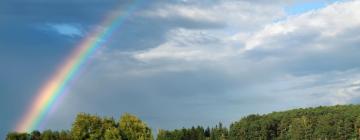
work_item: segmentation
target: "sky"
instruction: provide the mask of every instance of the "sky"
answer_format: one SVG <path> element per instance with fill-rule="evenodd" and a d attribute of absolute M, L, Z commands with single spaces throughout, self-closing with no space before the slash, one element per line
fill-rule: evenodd
<path fill-rule="evenodd" d="M 135 114 L 150 125 L 155 132 L 159 128 L 170 129 L 200 125 L 214 125 L 221 121 L 227 125 L 246 115 L 257 113 L 261 114 L 289 109 L 328 105 L 359 103 L 360 99 L 360 36 L 360 1 L 352 0 L 337 1 L 331 0 L 300 1 L 294 0 L 277 0 L 270 2 L 266 0 L 199 0 L 171 0 L 167 1 L 156 0 L 145 2 L 137 7 L 126 19 L 121 27 L 116 28 L 111 36 L 103 41 L 102 47 L 94 54 L 82 72 L 70 86 L 69 91 L 46 120 L 44 129 L 69 129 L 77 113 L 82 112 L 117 118 L 125 112 Z M 98 28 L 107 15 L 113 11 L 125 12 L 135 2 L 131 0 L 26 0 L 0 0 L 0 112 L 0 138 L 4 138 L 7 132 L 12 131 L 35 97 L 37 92 L 75 48 L 94 28 Z"/>

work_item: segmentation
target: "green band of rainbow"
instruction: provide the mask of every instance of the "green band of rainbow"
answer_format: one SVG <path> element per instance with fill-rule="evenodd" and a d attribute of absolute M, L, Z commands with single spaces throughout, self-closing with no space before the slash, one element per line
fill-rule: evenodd
<path fill-rule="evenodd" d="M 140 4 L 141 0 L 138 0 L 131 4 L 129 8 L 125 11 L 117 10 L 110 13 L 100 25 L 103 29 L 98 29 L 93 32 L 86 37 L 75 49 L 62 65 L 60 65 L 57 71 L 42 87 L 39 91 L 35 99 L 23 117 L 18 123 L 15 129 L 19 132 L 29 132 L 36 129 L 39 129 L 39 126 L 44 120 L 54 106 L 54 105 L 59 98 L 64 95 L 65 91 L 69 84 L 79 73 L 86 63 L 91 57 L 101 46 L 103 41 L 109 38 L 113 32 L 123 24 L 126 18 L 128 18 Z"/>

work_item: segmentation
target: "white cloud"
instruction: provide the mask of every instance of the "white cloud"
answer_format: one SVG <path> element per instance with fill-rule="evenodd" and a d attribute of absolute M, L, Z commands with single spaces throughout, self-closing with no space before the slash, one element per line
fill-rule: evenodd
<path fill-rule="evenodd" d="M 350 81 L 351 83 L 342 88 L 336 90 L 334 97 L 331 100 L 333 104 L 341 104 L 352 103 L 353 100 L 359 100 L 360 96 L 360 80 L 356 79 L 357 80 Z"/>
<path fill-rule="evenodd" d="M 232 32 L 235 30 L 248 31 L 255 30 L 262 27 L 262 26 L 284 17 L 285 17 L 285 13 L 283 9 L 283 5 L 276 2 L 274 4 L 270 3 L 264 4 L 258 2 L 246 1 L 226 0 L 228 1 L 220 1 L 206 4 L 202 3 L 198 3 L 194 2 L 189 4 L 160 4 L 154 9 L 150 9 L 142 14 L 149 17 L 156 17 L 168 19 L 175 18 L 183 18 L 192 20 L 196 21 L 207 22 L 219 23 L 223 24 L 228 27 L 232 27 L 227 31 Z"/>
<path fill-rule="evenodd" d="M 212 33 L 205 30 L 191 30 L 181 28 L 175 29 L 170 31 L 167 35 L 167 39 L 168 41 L 162 44 L 155 48 L 150 49 L 145 51 L 141 51 L 134 54 L 134 58 L 138 59 L 138 60 L 146 62 L 153 61 L 165 61 L 169 59 L 172 60 L 183 60 L 191 62 L 192 61 L 205 61 L 207 60 L 212 61 L 216 61 L 221 59 L 227 57 L 235 55 L 234 50 L 235 48 L 223 46 L 222 41 L 217 37 L 212 35 Z"/>
<path fill-rule="evenodd" d="M 357 28 L 360 24 L 360 12 L 358 9 L 360 6 L 360 1 L 352 1 L 350 2 L 335 3 L 322 9 L 314 10 L 298 15 L 289 17 L 284 21 L 279 22 L 268 25 L 262 30 L 256 33 L 245 43 L 246 45 L 245 49 L 248 50 L 256 48 L 254 47 L 269 48 L 267 49 L 283 47 L 282 48 L 292 47 L 287 45 L 286 41 L 287 42 L 294 41 L 292 40 L 297 38 L 286 38 L 289 36 L 306 34 L 307 33 L 318 33 L 313 39 L 322 38 L 322 40 L 330 40 L 334 37 L 338 37 L 339 34 L 343 33 L 352 28 Z M 311 43 L 317 43 L 313 41 L 311 42 L 301 42 L 304 44 L 309 45 Z M 319 42 L 322 43 L 327 43 L 325 42 Z M 314 48 L 316 46 L 313 44 Z"/>
<path fill-rule="evenodd" d="M 357 98 L 359 94 L 358 87 L 350 86 L 360 79 L 357 72 L 349 72 L 348 69 L 357 69 L 358 67 L 355 59 L 359 59 L 356 46 L 360 39 L 354 31 L 358 31 L 360 26 L 360 11 L 356 9 L 360 6 L 360 1 L 352 1 L 348 2 L 335 3 L 322 9 L 314 10 L 294 16 L 290 16 L 286 20 L 275 23 L 270 23 L 261 30 L 255 33 L 247 32 L 240 32 L 234 35 L 225 34 L 226 30 L 186 29 L 180 28 L 169 31 L 165 42 L 157 47 L 133 53 L 133 57 L 137 60 L 141 61 L 158 68 L 158 72 L 162 70 L 167 71 L 169 66 L 178 70 L 187 70 L 179 67 L 192 67 L 206 71 L 210 68 L 218 67 L 224 73 L 231 74 L 233 78 L 241 78 L 239 81 L 245 80 L 270 91 L 273 90 L 282 90 L 282 96 L 288 96 L 294 100 L 302 98 L 299 104 L 303 103 L 314 104 L 340 104 L 352 102 L 352 98 Z M 244 79 L 244 75 L 261 75 L 263 79 L 270 79 L 271 83 L 259 81 L 254 77 Z M 288 83 L 283 83 L 281 78 L 288 75 L 292 75 L 290 79 L 287 79 Z M 316 101 L 311 99 L 315 96 L 322 96 Z M 295 90 L 291 88 L 297 86 L 303 87 Z M 262 93 L 263 91 L 258 89 L 254 92 Z M 332 79 L 326 79 L 326 77 L 335 77 Z M 343 76 L 344 81 L 339 81 Z M 266 74 L 260 74 L 264 72 L 270 72 Z M 329 84 L 327 80 L 334 82 Z M 212 65 L 208 68 L 206 65 Z"/>
<path fill-rule="evenodd" d="M 360 5 L 360 1 L 352 1 L 350 2 L 335 3 L 322 9 L 314 10 L 298 15 L 289 17 L 283 21 L 267 24 L 262 30 L 255 32 L 250 31 L 246 32 L 240 30 L 235 34 L 229 34 L 229 29 L 238 30 L 232 26 L 229 26 L 222 29 L 210 30 L 212 29 L 174 29 L 168 32 L 166 42 L 154 48 L 136 53 L 134 57 L 139 60 L 143 61 L 150 60 L 178 59 L 189 60 L 217 60 L 222 59 L 228 56 L 241 55 L 247 55 L 247 51 L 255 49 L 264 51 L 264 49 L 271 51 L 276 49 L 279 51 L 298 50 L 301 52 L 314 52 L 332 49 L 335 46 L 345 42 L 349 43 L 348 38 L 341 37 L 341 34 L 349 33 L 352 28 L 357 28 L 360 24 L 360 12 L 356 10 Z M 223 18 L 238 19 L 242 19 L 236 17 L 228 16 L 235 12 L 229 12 L 232 10 L 240 10 L 232 6 L 241 6 L 240 4 L 230 5 L 235 1 L 228 1 L 219 4 L 223 11 L 219 10 L 214 10 L 217 6 L 211 8 L 197 7 L 195 9 L 186 7 L 186 5 L 175 5 L 177 8 L 161 9 L 163 12 L 155 11 L 151 14 L 160 14 L 161 17 L 173 17 L 167 14 L 179 14 L 175 9 L 185 9 L 191 11 L 189 15 L 185 14 L 182 16 L 190 17 L 199 17 L 198 19 L 209 17 L 216 19 L 220 21 L 228 22 L 229 25 L 235 25 L 239 22 L 246 22 L 241 20 L 237 21 L 225 19 Z M 252 15 L 258 19 L 258 14 Z M 245 15 L 241 11 L 239 15 Z M 283 16 L 278 13 L 277 17 Z M 231 14 L 222 13 L 224 11 Z M 273 58 L 279 56 L 269 56 Z M 351 41 L 357 41 L 356 38 Z M 222 14 L 222 16 L 215 14 Z"/>
<path fill-rule="evenodd" d="M 304 76 L 293 76 L 283 79 L 285 83 L 278 83 L 283 86 L 285 85 L 289 87 L 281 90 L 281 91 L 285 93 L 284 97 L 287 94 L 291 94 L 298 100 L 304 100 L 310 104 L 315 105 L 329 105 L 327 104 L 334 105 L 339 104 L 358 103 L 360 100 L 360 71 L 357 69 L 351 69 L 353 70 L 327 72 L 319 74 L 308 75 Z"/>

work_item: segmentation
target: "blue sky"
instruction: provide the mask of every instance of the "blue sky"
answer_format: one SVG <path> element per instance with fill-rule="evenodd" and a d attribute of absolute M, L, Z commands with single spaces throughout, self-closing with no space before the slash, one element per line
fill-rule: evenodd
<path fill-rule="evenodd" d="M 360 20 L 359 1 L 275 1 L 269 2 L 265 0 L 247 1 L 228 0 L 214 1 L 156 1 L 148 2 L 137 9 L 111 37 L 104 42 L 104 47 L 95 54 L 93 59 L 75 83 L 72 84 L 68 94 L 59 105 L 56 111 L 49 116 L 44 129 L 69 129 L 77 112 L 83 112 L 116 117 L 125 112 L 135 114 L 152 126 L 154 132 L 159 128 L 170 129 L 195 125 L 213 125 L 220 121 L 227 124 L 251 113 L 264 113 L 300 107 L 355 103 L 360 102 L 360 51 L 358 45 L 360 41 Z M 122 12 L 133 3 L 132 1 L 102 0 L 68 0 L 56 1 L 34 0 L 23 1 L 19 0 L 0 0 L 0 108 L 3 113 L 0 117 L 0 138 L 4 137 L 8 131 L 12 130 L 16 123 L 21 117 L 37 91 L 81 40 L 93 29 L 98 27 L 107 14 L 119 8 Z"/>
<path fill-rule="evenodd" d="M 309 11 L 319 9 L 325 7 L 328 3 L 324 1 L 303 1 L 305 2 L 301 2 L 294 4 L 290 5 L 289 7 L 285 8 L 286 13 L 290 15 L 294 15 L 303 13 Z"/>

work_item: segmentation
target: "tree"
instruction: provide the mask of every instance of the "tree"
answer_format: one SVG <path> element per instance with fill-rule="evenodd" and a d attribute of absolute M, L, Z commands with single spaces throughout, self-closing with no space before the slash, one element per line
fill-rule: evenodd
<path fill-rule="evenodd" d="M 119 127 L 121 135 L 122 133 L 122 138 L 128 140 L 151 140 L 153 139 L 152 135 L 151 130 L 147 125 L 135 116 L 127 113 L 126 113 L 120 118 L 119 123 Z"/>
<path fill-rule="evenodd" d="M 102 119 L 99 117 L 95 115 L 92 115 L 84 113 L 79 113 L 81 114 L 78 114 L 72 127 L 71 132 L 72 138 L 76 140 L 81 140 L 86 139 L 95 140 L 102 139 Z"/>
<path fill-rule="evenodd" d="M 102 130 L 105 140 L 121 140 L 121 136 L 120 131 L 117 127 L 117 124 L 113 118 L 109 118 L 105 117 L 104 119 L 103 117 L 102 124 Z"/>
<path fill-rule="evenodd" d="M 30 137 L 31 137 L 30 140 L 40 140 L 41 138 L 41 133 L 37 130 L 35 130 L 31 132 Z"/>
<path fill-rule="evenodd" d="M 29 135 L 26 133 L 11 132 L 7 134 L 6 139 L 7 140 L 28 140 L 29 139 Z"/>
<path fill-rule="evenodd" d="M 228 131 L 226 127 L 223 127 L 222 123 L 219 123 L 219 124 L 214 127 L 216 128 L 212 128 L 210 135 L 210 140 L 224 140 L 228 139 Z"/>
<path fill-rule="evenodd" d="M 43 132 L 41 136 L 41 140 L 52 140 L 56 139 L 55 135 L 54 135 L 52 130 L 47 130 L 43 131 Z"/>
<path fill-rule="evenodd" d="M 59 140 L 72 140 L 71 136 L 69 131 L 62 130 L 59 134 Z"/>
<path fill-rule="evenodd" d="M 166 130 L 161 129 L 158 131 L 157 140 L 175 140 L 172 135 L 172 133 Z"/>
<path fill-rule="evenodd" d="M 211 132 L 209 127 L 207 127 L 204 132 L 204 136 L 206 137 L 210 137 L 210 134 Z"/>
<path fill-rule="evenodd" d="M 105 135 L 104 133 L 105 137 L 104 135 L 105 140 L 122 140 L 120 133 L 118 129 L 114 127 L 110 127 L 112 128 L 107 128 L 105 131 Z"/>
<path fill-rule="evenodd" d="M 305 109 L 297 109 L 281 112 L 277 112 L 261 115 L 249 115 L 231 124 L 229 130 L 220 123 L 214 127 L 208 127 L 205 129 L 201 126 L 193 126 L 190 128 L 185 128 L 170 130 L 164 130 L 160 129 L 157 136 L 157 140 L 227 140 L 260 139 L 275 139 L 279 140 L 296 139 L 360 139 L 360 105 L 336 105 L 338 106 L 309 108 Z M 38 140 L 39 138 L 42 140 L 127 140 L 153 140 L 151 129 L 143 122 L 135 116 L 127 113 L 122 116 L 117 123 L 113 118 L 101 117 L 84 113 L 80 113 L 76 118 L 72 126 L 71 131 L 58 131 L 46 130 L 42 132 L 36 131 L 29 133 L 22 133 L 12 132 L 7 134 L 6 140 Z"/>

